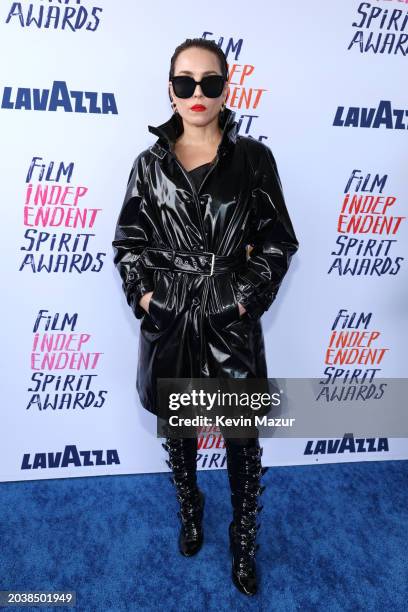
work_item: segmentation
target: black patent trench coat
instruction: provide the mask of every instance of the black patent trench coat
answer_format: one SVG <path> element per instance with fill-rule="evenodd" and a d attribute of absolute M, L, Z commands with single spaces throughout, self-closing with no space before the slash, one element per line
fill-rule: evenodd
<path fill-rule="evenodd" d="M 293 256 L 299 245 L 286 207 L 275 159 L 269 147 L 257 140 L 239 135 L 234 111 L 227 108 L 220 115 L 219 124 L 223 131 L 216 158 L 197 191 L 187 173 L 173 152 L 172 145 L 183 130 L 182 121 L 177 113 L 159 127 L 148 126 L 149 131 L 158 137 L 155 143 L 137 156 L 131 170 L 123 203 L 118 218 L 113 243 L 115 265 L 120 274 L 127 301 L 137 319 L 141 319 L 136 387 L 143 407 L 156 415 L 157 378 L 190 378 L 217 377 L 259 378 L 268 377 L 261 317 L 273 302 Z M 248 244 L 253 247 L 240 270 L 212 276 L 148 268 L 143 265 L 142 252 L 149 246 L 196 252 L 200 250 L 221 255 L 230 255 L 246 249 Z M 153 290 L 148 313 L 139 305 L 140 296 Z M 240 316 L 238 302 L 248 311 Z"/>

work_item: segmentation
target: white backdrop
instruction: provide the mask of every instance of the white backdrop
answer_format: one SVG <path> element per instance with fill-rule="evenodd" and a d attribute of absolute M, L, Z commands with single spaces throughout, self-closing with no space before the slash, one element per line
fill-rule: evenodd
<path fill-rule="evenodd" d="M 133 159 L 156 139 L 146 128 L 166 121 L 171 113 L 167 92 L 169 61 L 176 46 L 189 36 L 215 39 L 226 52 L 231 74 L 229 105 L 242 120 L 239 133 L 262 139 L 274 152 L 300 248 L 273 306 L 262 318 L 271 377 L 323 377 L 330 332 L 339 311 L 372 314 L 368 329 L 381 332 L 374 346 L 388 348 L 378 368 L 380 377 L 407 377 L 404 341 L 407 336 L 406 300 L 407 296 L 407 148 L 406 45 L 403 38 L 408 3 L 393 0 L 290 3 L 235 0 L 234 4 L 209 4 L 204 11 L 191 11 L 191 4 L 183 0 L 174 5 L 163 0 L 141 6 L 136 0 L 99 0 L 97 9 L 91 1 L 14 3 L 7 0 L 1 4 L 2 105 L 1 110 L 1 202 L 3 215 L 2 294 L 3 345 L 0 468 L 2 481 L 164 471 L 166 454 L 155 434 L 155 417 L 141 408 L 135 387 L 139 326 L 125 300 L 113 261 L 111 241 Z M 339 232 L 338 219 L 352 172 L 386 178 L 383 188 L 367 192 L 353 184 L 349 194 L 392 196 L 396 198 L 384 215 L 404 217 L 393 234 Z M 275 465 L 408 458 L 408 444 L 405 438 L 388 438 L 385 451 L 361 452 L 305 454 L 307 439 L 264 439 L 263 465 Z M 378 257 L 390 257 L 391 269 L 381 275 L 371 273 L 376 253 L 366 256 L 368 273 L 344 273 L 348 257 L 351 265 L 364 256 L 351 249 L 348 256 L 333 254 L 347 237 L 368 241 L 395 240 Z M 225 468 L 223 445 L 200 452 L 199 469 Z M 61 214 L 61 220 L 35 218 L 40 210 Z M 44 204 L 34 198 L 38 188 L 49 189 Z M 369 112 L 385 121 L 362 123 Z M 46 336 L 61 344 L 40 346 Z M 62 163 L 68 173 L 57 174 Z"/>

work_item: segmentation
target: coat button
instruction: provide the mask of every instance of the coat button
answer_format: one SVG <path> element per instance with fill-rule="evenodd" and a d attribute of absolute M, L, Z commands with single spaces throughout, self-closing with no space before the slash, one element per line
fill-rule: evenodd
<path fill-rule="evenodd" d="M 194 297 L 192 301 L 193 304 L 197 304 L 199 301 L 200 300 L 196 297 Z"/>
<path fill-rule="evenodd" d="M 204 247 L 201 245 L 197 248 L 201 251 L 203 251 Z"/>

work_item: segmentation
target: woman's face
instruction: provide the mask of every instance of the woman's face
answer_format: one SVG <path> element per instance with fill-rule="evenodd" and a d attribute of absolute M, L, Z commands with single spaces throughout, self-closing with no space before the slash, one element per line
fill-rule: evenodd
<path fill-rule="evenodd" d="M 202 126 L 207 124 L 213 120 L 219 113 L 221 107 L 226 99 L 228 90 L 228 83 L 226 82 L 221 95 L 216 98 L 208 98 L 203 95 L 200 85 L 197 85 L 193 94 L 190 98 L 180 98 L 175 95 L 171 81 L 169 81 L 170 93 L 177 110 L 182 119 L 192 124 Z M 174 76 L 190 76 L 197 81 L 201 81 L 202 77 L 212 74 L 222 75 L 218 58 L 215 53 L 198 47 L 191 47 L 181 52 L 177 58 L 174 67 Z M 205 110 L 199 111 L 192 110 L 193 105 L 201 105 L 205 107 Z"/>

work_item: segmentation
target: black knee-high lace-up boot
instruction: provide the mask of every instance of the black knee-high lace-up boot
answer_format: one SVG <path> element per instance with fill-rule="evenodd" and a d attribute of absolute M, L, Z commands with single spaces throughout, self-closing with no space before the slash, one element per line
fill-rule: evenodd
<path fill-rule="evenodd" d="M 178 541 L 181 554 L 185 556 L 192 556 L 200 550 L 203 540 L 203 533 L 202 524 L 205 494 L 198 488 L 196 479 L 197 471 L 197 439 L 193 438 L 176 439 L 166 437 L 166 443 L 161 444 L 169 454 L 169 459 L 165 461 L 172 470 L 173 475 L 168 478 L 175 485 L 177 498 L 180 504 L 180 510 L 177 514 L 181 520 L 181 528 Z"/>
<path fill-rule="evenodd" d="M 260 484 L 262 475 L 267 471 L 267 467 L 263 468 L 261 464 L 261 457 L 264 449 L 259 446 L 259 438 L 254 438 L 245 443 L 232 439 L 226 441 L 227 463 L 228 474 L 231 490 L 231 498 L 233 510 L 233 519 L 229 526 L 230 549 L 232 553 L 232 574 L 233 582 L 240 591 L 247 595 L 255 595 L 257 591 L 257 583 L 255 554 L 260 545 L 256 543 L 257 532 L 261 526 L 257 522 L 257 516 L 264 506 L 258 506 L 259 496 L 264 492 L 265 486 Z"/>

